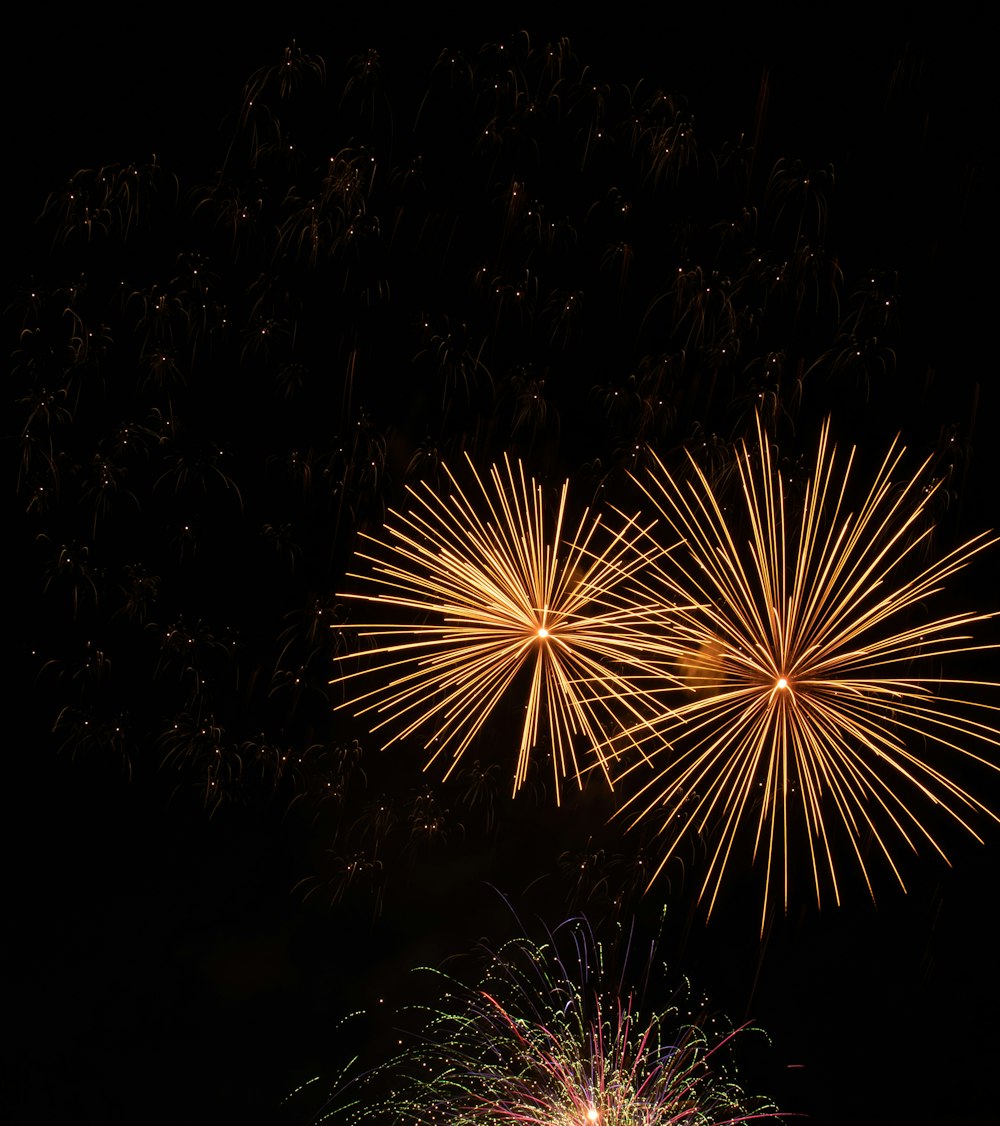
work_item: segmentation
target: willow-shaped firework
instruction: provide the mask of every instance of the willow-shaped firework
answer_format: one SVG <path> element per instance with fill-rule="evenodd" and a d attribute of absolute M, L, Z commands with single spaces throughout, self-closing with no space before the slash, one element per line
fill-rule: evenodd
<path fill-rule="evenodd" d="M 772 1101 L 746 1094 L 735 1079 L 730 1053 L 740 1032 L 716 1017 L 685 1014 L 683 991 L 664 1010 L 648 1015 L 639 994 L 605 978 L 602 950 L 582 922 L 571 928 L 570 962 L 561 954 L 554 938 L 548 944 L 516 939 L 493 953 L 484 977 L 473 989 L 443 974 L 443 1000 L 426 1008 L 417 1038 L 394 1059 L 345 1088 L 354 1098 L 329 1117 L 350 1122 L 447 1123 L 456 1126 L 483 1124 L 534 1126 L 725 1126 L 779 1117 Z"/>
<path fill-rule="evenodd" d="M 358 553 L 372 565 L 368 575 L 352 575 L 360 589 L 345 595 L 384 615 L 355 625 L 360 638 L 372 642 L 361 667 L 341 677 L 352 688 L 359 678 L 373 677 L 376 685 L 350 697 L 340 706 L 379 717 L 372 730 L 391 729 L 385 747 L 422 729 L 431 763 L 441 754 L 450 754 L 449 773 L 505 696 L 524 702 L 513 791 L 524 783 L 532 752 L 543 743 L 551 755 L 558 801 L 561 778 L 581 778 L 584 768 L 577 747 L 596 750 L 596 764 L 608 778 L 609 736 L 642 722 L 652 712 L 643 685 L 663 683 L 671 647 L 657 640 L 650 624 L 660 615 L 655 599 L 637 600 L 632 580 L 662 552 L 633 516 L 614 532 L 586 510 L 572 534 L 567 534 L 567 483 L 563 484 L 554 518 L 547 510 L 541 486 L 507 459 L 484 480 L 468 461 L 479 493 L 470 497 L 447 468 L 450 493 L 441 497 L 428 486 L 409 490 L 410 508 L 391 515 L 373 553 Z"/>
<path fill-rule="evenodd" d="M 793 857 L 799 857 L 802 835 L 818 903 L 825 884 L 840 903 L 839 850 L 853 855 L 872 895 L 871 856 L 885 860 L 906 890 L 893 850 L 903 843 L 915 852 L 921 839 L 945 855 L 919 803 L 937 805 L 979 840 L 969 820 L 978 813 L 1000 820 L 940 765 L 959 760 L 998 769 L 995 688 L 991 681 L 942 676 L 941 663 L 997 647 L 974 640 L 969 628 L 995 615 L 962 612 L 929 617 L 925 604 L 994 539 L 981 533 L 932 563 L 920 562 L 933 528 L 925 514 L 934 489 L 923 486 L 927 461 L 910 478 L 895 481 L 905 449 L 894 441 L 857 511 L 848 508 L 853 449 L 842 465 L 823 425 L 813 474 L 800 501 L 787 495 L 767 434 L 757 419 L 758 449 L 742 446 L 737 459 L 740 485 L 733 503 L 726 505 L 692 458 L 690 480 L 677 480 L 659 460 L 639 485 L 681 541 L 656 568 L 678 644 L 676 706 L 646 730 L 633 732 L 654 764 L 651 778 L 639 763 L 630 781 L 639 783 L 623 808 L 660 822 L 667 847 L 657 875 L 692 829 L 707 841 L 707 872 L 699 892 L 712 912 L 726 870 L 749 845 L 766 868 L 762 926 L 779 884 L 787 911 Z"/>

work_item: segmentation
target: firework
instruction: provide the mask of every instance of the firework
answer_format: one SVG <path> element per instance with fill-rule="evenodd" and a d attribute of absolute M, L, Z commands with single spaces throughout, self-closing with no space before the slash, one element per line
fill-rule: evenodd
<path fill-rule="evenodd" d="M 654 767 L 625 804 L 632 813 L 655 819 L 667 844 L 658 875 L 688 833 L 696 830 L 707 843 L 707 871 L 700 892 L 710 914 L 726 870 L 748 845 L 765 866 L 764 918 L 780 887 L 787 910 L 793 855 L 807 857 L 818 903 L 826 886 L 840 903 L 839 851 L 852 855 L 872 894 L 871 856 L 886 862 L 906 890 L 893 850 L 925 842 L 945 856 L 920 806 L 929 803 L 945 811 L 974 837 L 973 816 L 997 817 L 944 770 L 962 760 L 997 768 L 996 705 L 986 702 L 996 683 L 941 675 L 942 663 L 996 647 L 975 641 L 971 628 L 994 615 L 971 613 L 928 615 L 925 605 L 993 539 L 982 533 L 934 562 L 921 562 L 933 529 L 926 512 L 935 488 L 922 486 L 927 461 L 909 478 L 897 480 L 905 449 L 894 441 L 856 512 L 847 507 L 853 448 L 842 464 L 824 424 L 811 479 L 797 502 L 787 488 L 759 418 L 757 448 L 738 451 L 735 501 L 728 503 L 691 458 L 692 479 L 680 482 L 658 459 L 646 479 L 637 482 L 681 541 L 656 568 L 677 643 L 675 706 L 635 738 L 645 744 Z"/>
<path fill-rule="evenodd" d="M 597 749 L 596 763 L 608 778 L 609 734 L 641 722 L 649 712 L 642 685 L 663 682 L 668 647 L 656 641 L 650 626 L 660 613 L 654 600 L 637 601 L 630 582 L 661 552 L 633 517 L 614 533 L 585 511 L 572 535 L 567 533 L 567 483 L 563 484 L 554 518 L 546 510 L 542 489 L 522 468 L 506 459 L 484 481 L 469 461 L 477 490 L 471 498 L 446 468 L 451 492 L 442 498 L 428 486 L 409 490 L 410 507 L 391 515 L 374 552 L 358 554 L 372 565 L 368 576 L 353 575 L 361 589 L 348 595 L 384 616 L 356 625 L 360 638 L 370 640 L 367 665 L 342 677 L 351 690 L 359 679 L 373 674 L 376 685 L 351 696 L 341 705 L 378 718 L 372 729 L 391 731 L 385 746 L 424 730 L 431 763 L 441 754 L 450 754 L 449 774 L 503 698 L 513 696 L 524 703 L 513 790 L 525 781 L 531 754 L 543 741 L 551 755 L 558 801 L 560 779 L 583 774 L 577 745 Z"/>
<path fill-rule="evenodd" d="M 420 1011 L 424 1020 L 415 1041 L 387 1064 L 364 1077 L 347 1110 L 348 1121 L 446 1122 L 454 1126 L 515 1123 L 537 1126 L 724 1126 L 777 1117 L 776 1107 L 766 1099 L 747 1096 L 735 1079 L 729 1055 L 740 1032 L 715 1017 L 685 1015 L 676 997 L 665 1010 L 647 1017 L 639 993 L 607 980 L 602 949 L 582 921 L 568 929 L 570 959 L 564 959 L 555 939 L 539 944 L 521 937 L 489 956 L 486 974 L 473 989 L 441 974 L 443 1001 Z"/>

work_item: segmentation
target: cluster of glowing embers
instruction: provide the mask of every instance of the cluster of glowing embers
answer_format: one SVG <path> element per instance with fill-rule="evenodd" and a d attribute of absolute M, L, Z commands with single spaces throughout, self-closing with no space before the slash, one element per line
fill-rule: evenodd
<path fill-rule="evenodd" d="M 449 772 L 476 737 L 507 738 L 513 709 L 522 709 L 513 790 L 523 784 L 532 755 L 550 758 L 557 784 L 600 770 L 632 824 L 655 817 L 663 842 L 661 869 L 691 833 L 700 835 L 708 852 L 701 893 L 711 909 L 732 856 L 748 851 L 765 866 L 764 909 L 780 895 L 787 906 L 792 866 L 807 865 L 818 900 L 828 892 L 839 902 L 839 854 L 852 856 L 870 889 L 871 860 L 879 857 L 903 883 L 895 853 L 927 844 L 943 855 L 926 809 L 934 805 L 974 836 L 976 815 L 998 818 L 957 780 L 970 761 L 997 769 L 994 683 L 964 673 L 967 660 L 994 648 L 969 632 L 992 614 L 928 612 L 927 605 L 992 539 L 982 534 L 928 563 L 931 489 L 923 486 L 926 464 L 899 480 L 903 449 L 895 442 L 855 506 L 851 471 L 855 452 L 839 457 L 824 425 L 810 478 L 794 487 L 783 481 L 768 437 L 758 420 L 756 446 L 740 446 L 729 482 L 711 481 L 692 457 L 682 479 L 654 457 L 649 472 L 633 476 L 649 507 L 648 516 L 568 517 L 566 484 L 550 509 L 542 487 L 507 459 L 484 479 L 473 466 L 468 490 L 449 472 L 447 490 L 410 489 L 407 511 L 391 514 L 347 597 L 365 604 L 357 651 L 338 660 L 348 706 L 391 742 L 420 736 L 432 762 L 444 758 Z"/>

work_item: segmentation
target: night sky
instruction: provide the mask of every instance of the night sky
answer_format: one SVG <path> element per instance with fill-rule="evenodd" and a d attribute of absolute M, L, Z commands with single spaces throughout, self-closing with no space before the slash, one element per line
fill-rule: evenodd
<path fill-rule="evenodd" d="M 985 844 L 938 820 L 951 867 L 926 847 L 901 862 L 908 895 L 879 867 L 875 906 L 844 851 L 843 906 L 818 909 L 807 878 L 760 935 L 760 871 L 745 858 L 708 921 L 697 897 L 701 841 L 644 897 L 640 870 L 656 843 L 613 819 L 614 800 L 594 779 L 556 808 L 549 769 L 540 763 L 516 799 L 509 792 L 518 721 L 501 707 L 447 782 L 414 740 L 386 750 L 340 702 L 333 656 L 352 640 L 343 599 L 354 551 L 414 484 L 469 456 L 484 467 L 511 451 L 549 488 L 568 478 L 579 504 L 633 503 L 627 476 L 651 449 L 674 463 L 688 448 L 716 472 L 753 428 L 753 403 L 768 402 L 791 477 L 813 456 L 824 417 L 840 443 L 857 443 L 860 481 L 900 433 L 913 470 L 929 457 L 933 555 L 1000 524 L 996 361 L 993 352 L 996 148 L 983 6 L 949 9 L 947 25 L 831 15 L 820 36 L 808 22 L 671 15 L 598 27 L 408 19 L 403 26 L 364 16 L 257 22 L 210 33 L 148 14 L 117 27 L 28 17 L 9 41 L 4 342 L 8 373 L 3 426 L 10 621 L 4 821 L 7 889 L 4 1122 L 21 1123 L 312 1122 L 348 1059 L 383 1059 L 400 1011 L 426 995 L 421 965 L 468 975 L 475 950 L 583 913 L 610 950 L 624 929 L 719 1012 L 767 1031 L 735 1052 L 742 1085 L 817 1124 L 994 1124 L 1000 993 L 995 934 L 1000 834 L 984 815 L 972 819 Z M 935 613 L 998 609 L 996 547 L 944 591 Z M 678 160 L 654 166 L 628 138 L 631 120 L 675 124 Z M 1000 774 L 944 757 L 945 768 L 989 807 L 1000 811 Z M 730 294 L 731 321 L 707 298 L 678 296 L 669 278 L 693 271 Z M 1000 681 L 995 656 L 957 657 L 954 675 Z M 655 414 L 613 405 L 659 373 Z M 547 43 L 561 51 L 561 82 L 542 64 Z M 322 198 L 324 222 L 310 228 L 307 209 Z M 300 84 L 281 91 L 283 56 Z M 560 315 L 572 294 L 584 314 Z"/>

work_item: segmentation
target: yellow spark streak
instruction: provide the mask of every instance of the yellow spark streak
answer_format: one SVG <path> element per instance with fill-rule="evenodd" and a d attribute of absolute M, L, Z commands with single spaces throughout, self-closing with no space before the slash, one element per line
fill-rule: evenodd
<path fill-rule="evenodd" d="M 385 747 L 423 730 L 431 764 L 441 755 L 450 756 L 446 778 L 499 704 L 530 668 L 514 773 L 514 792 L 525 782 L 532 753 L 544 743 L 551 754 L 558 801 L 561 779 L 572 775 L 580 783 L 585 765 L 578 759 L 578 742 L 595 751 L 596 763 L 611 784 L 608 761 L 622 749 L 610 750 L 609 735 L 640 725 L 659 708 L 641 686 L 644 681 L 659 686 L 668 678 L 667 659 L 677 647 L 654 635 L 649 623 L 663 618 L 655 598 L 636 599 L 637 575 L 664 552 L 633 516 L 615 533 L 586 511 L 573 534 L 566 534 L 568 484 L 562 485 L 554 521 L 547 512 L 541 487 L 507 459 L 483 480 L 467 458 L 477 489 L 471 498 L 447 468 L 450 492 L 440 497 L 427 486 L 410 490 L 407 511 L 391 513 L 381 538 L 367 537 L 376 547 L 358 555 L 372 566 L 367 575 L 351 575 L 360 588 L 344 595 L 379 613 L 355 626 L 361 639 L 371 639 L 367 665 L 340 677 L 354 693 L 343 706 L 373 717 L 372 730 L 388 731 Z M 373 676 L 375 686 L 354 691 L 361 678 Z"/>
<path fill-rule="evenodd" d="M 932 530 L 918 530 L 933 490 L 922 492 L 919 484 L 928 462 L 901 483 L 895 477 L 906 451 L 894 442 L 856 514 L 847 508 L 853 449 L 840 468 L 825 424 L 799 518 L 792 516 L 768 437 L 757 419 L 758 450 L 742 447 L 738 460 L 740 488 L 733 517 L 692 458 L 692 481 L 678 482 L 659 460 L 648 479 L 636 481 L 681 543 L 651 562 L 650 594 L 658 587 L 678 653 L 672 697 L 683 691 L 686 700 L 651 724 L 627 732 L 653 763 L 652 777 L 640 761 L 620 773 L 637 787 L 625 803 L 635 823 L 649 816 L 661 820 L 667 848 L 653 881 L 691 831 L 706 835 L 710 856 L 700 891 L 711 914 L 727 870 L 745 844 L 765 866 L 762 930 L 778 887 L 787 909 L 791 883 L 790 862 L 803 834 L 818 904 L 827 886 L 840 903 L 839 852 L 843 838 L 874 898 L 870 852 L 884 860 L 906 890 L 893 851 L 900 839 L 913 852 L 920 838 L 947 859 L 925 816 L 911 807 L 915 798 L 935 805 L 976 838 L 968 813 L 1000 818 L 935 764 L 950 753 L 997 770 L 1000 733 L 992 717 L 1000 707 L 975 699 L 975 690 L 996 694 L 993 681 L 948 679 L 936 674 L 939 659 L 997 648 L 974 640 L 967 627 L 995 615 L 965 613 L 914 623 L 930 598 L 995 539 L 980 534 L 908 578 L 903 577 Z"/>

